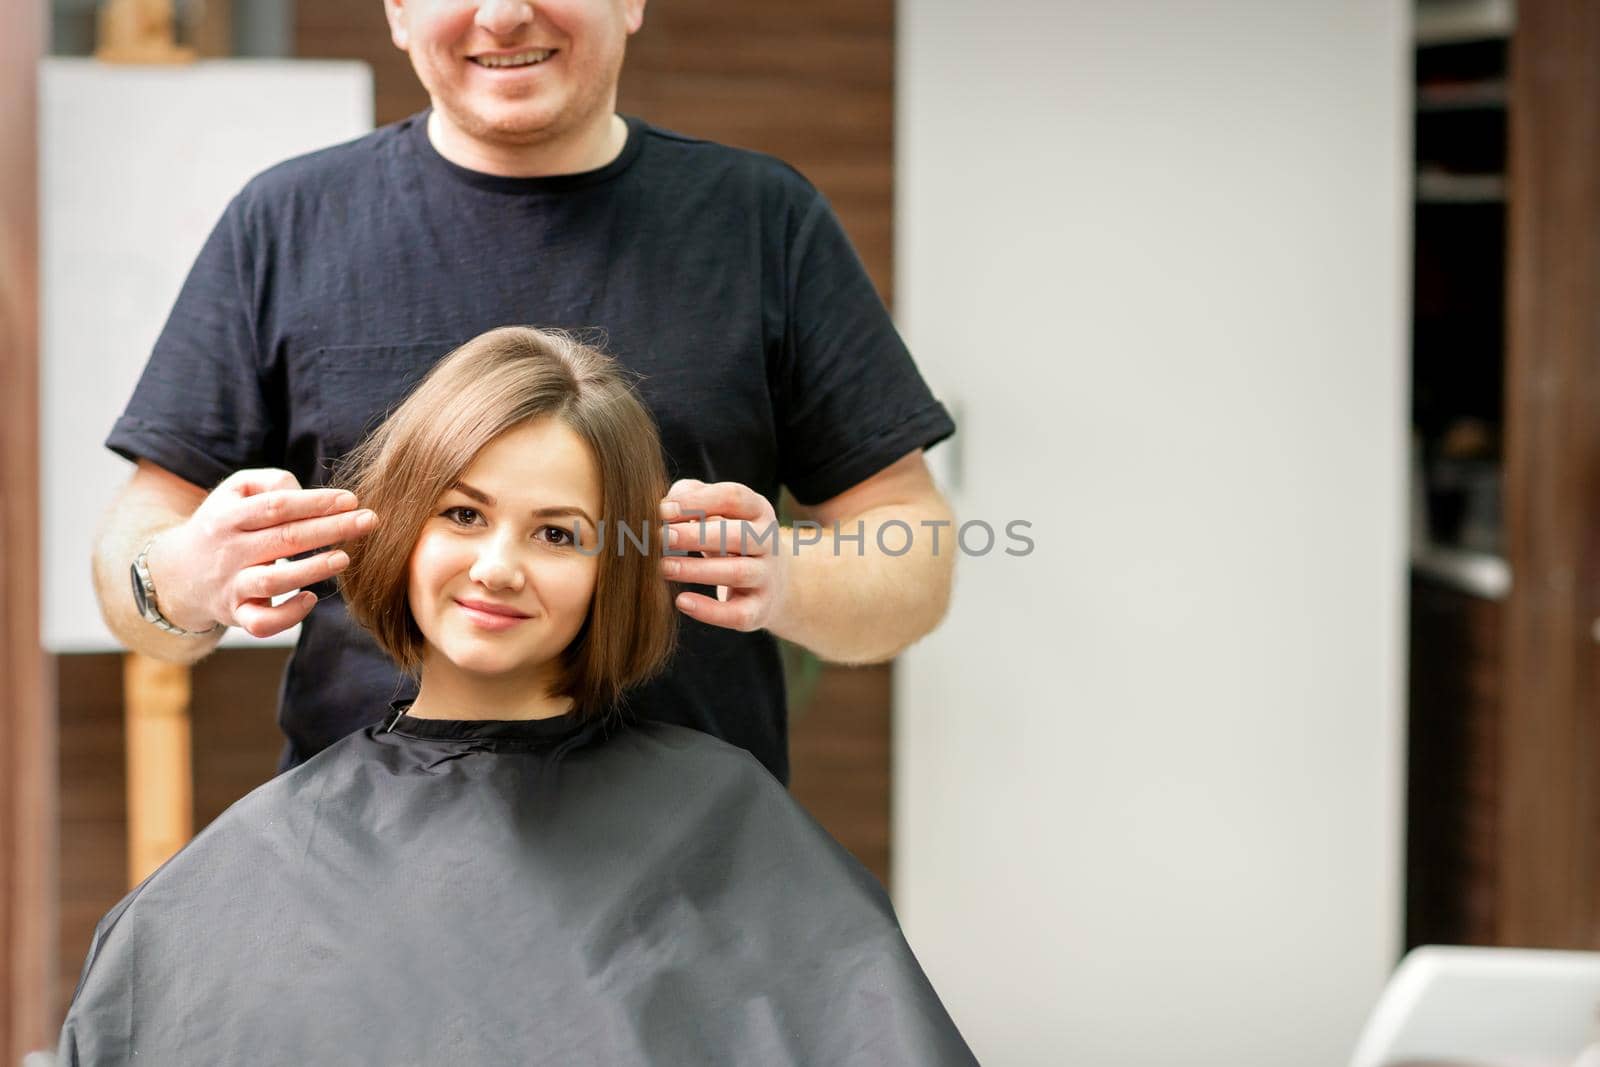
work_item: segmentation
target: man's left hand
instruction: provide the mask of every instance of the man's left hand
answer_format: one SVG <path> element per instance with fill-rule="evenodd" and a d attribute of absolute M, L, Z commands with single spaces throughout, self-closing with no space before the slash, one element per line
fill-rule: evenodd
<path fill-rule="evenodd" d="M 668 549 L 673 552 L 702 552 L 705 558 L 669 556 L 662 561 L 663 576 L 676 582 L 717 587 L 717 599 L 686 591 L 677 595 L 675 605 L 689 616 L 707 624 L 747 632 L 770 627 L 783 609 L 788 589 L 788 560 L 774 508 L 765 497 L 739 482 L 706 483 L 687 478 L 674 483 L 661 504 L 661 518 L 667 523 Z"/>

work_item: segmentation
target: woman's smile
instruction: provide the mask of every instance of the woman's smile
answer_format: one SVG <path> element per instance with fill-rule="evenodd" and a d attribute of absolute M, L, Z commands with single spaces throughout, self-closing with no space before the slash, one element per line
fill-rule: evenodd
<path fill-rule="evenodd" d="M 475 626 L 481 629 L 497 632 L 510 629 L 519 623 L 528 620 L 530 616 L 504 605 L 498 605 L 483 601 L 456 599 L 455 603 L 461 610 L 463 615 Z"/>

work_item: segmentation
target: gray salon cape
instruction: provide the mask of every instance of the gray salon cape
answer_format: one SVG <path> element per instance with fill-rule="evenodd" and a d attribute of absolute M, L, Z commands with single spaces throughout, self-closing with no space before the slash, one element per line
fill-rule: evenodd
<path fill-rule="evenodd" d="M 417 720 L 396 707 L 383 724 L 358 732 L 243 798 L 115 907 L 97 928 L 60 1043 L 60 1064 L 508 1065 L 747 1064 L 765 1066 L 838 1064 L 972 1064 L 975 1060 L 915 959 L 879 883 L 804 812 L 777 781 L 746 752 L 687 728 L 657 724 L 607 728 L 567 716 L 529 723 Z"/>

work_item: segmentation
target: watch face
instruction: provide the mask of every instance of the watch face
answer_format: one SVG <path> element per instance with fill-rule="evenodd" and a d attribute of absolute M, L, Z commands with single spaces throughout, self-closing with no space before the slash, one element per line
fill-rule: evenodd
<path fill-rule="evenodd" d="M 144 587 L 138 572 L 137 563 L 130 568 L 133 593 L 136 606 L 141 615 L 148 619 L 150 614 L 149 608 L 145 593 Z"/>

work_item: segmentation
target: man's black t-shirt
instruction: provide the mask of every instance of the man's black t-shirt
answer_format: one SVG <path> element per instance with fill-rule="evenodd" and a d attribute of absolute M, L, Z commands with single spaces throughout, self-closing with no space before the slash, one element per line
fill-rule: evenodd
<path fill-rule="evenodd" d="M 473 172 L 443 159 L 426 138 L 426 112 L 352 142 L 288 161 L 253 179 L 229 205 L 196 261 L 129 404 L 106 443 L 123 457 L 148 460 L 204 488 L 245 467 L 284 467 L 308 486 L 326 484 L 334 466 L 451 349 L 489 328 L 517 324 L 577 331 L 639 375 L 637 388 L 659 423 L 670 477 L 743 483 L 775 501 L 782 484 L 804 505 L 823 501 L 955 430 L 948 413 L 928 391 L 828 203 L 800 174 L 771 157 L 681 136 L 632 119 L 622 154 L 598 171 L 544 178 L 508 178 Z M 664 675 L 631 694 L 628 707 L 639 716 L 694 727 L 749 750 L 783 782 L 788 778 L 784 691 L 777 647 L 770 634 L 732 632 L 684 618 L 679 651 Z M 330 582 L 307 620 L 283 681 L 279 716 L 290 766 L 370 723 L 369 710 L 412 689 L 365 632 L 351 623 Z"/>

